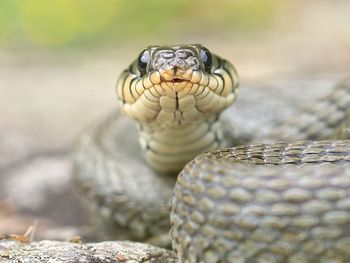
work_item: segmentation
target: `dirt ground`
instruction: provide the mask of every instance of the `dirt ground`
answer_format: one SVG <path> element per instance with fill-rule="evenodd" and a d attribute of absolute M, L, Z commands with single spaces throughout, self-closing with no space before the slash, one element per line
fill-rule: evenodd
<path fill-rule="evenodd" d="M 106 49 L 70 51 L 52 53 L 43 51 L 19 52 L 0 50 L 0 233 L 21 233 L 37 219 L 38 223 L 36 239 L 65 239 L 84 232 L 86 220 L 78 199 L 71 186 L 70 171 L 70 150 L 75 139 L 86 126 L 117 107 L 114 92 L 115 82 L 120 71 L 129 64 L 143 47 L 143 43 L 139 43 L 116 49 L 110 47 Z M 277 87 L 290 87 L 290 83 L 312 79 L 315 83 L 348 75 L 350 67 L 350 15 L 350 3 L 346 1 L 338 1 L 336 5 L 329 1 L 319 1 L 317 5 L 307 3 L 297 10 L 291 10 L 295 15 L 295 19 L 292 23 L 281 20 L 281 25 L 266 34 L 254 37 L 220 36 L 216 38 L 205 36 L 184 36 L 172 42 L 200 42 L 216 53 L 226 57 L 236 65 L 241 77 L 241 87 L 250 86 L 257 89 L 271 85 Z"/>

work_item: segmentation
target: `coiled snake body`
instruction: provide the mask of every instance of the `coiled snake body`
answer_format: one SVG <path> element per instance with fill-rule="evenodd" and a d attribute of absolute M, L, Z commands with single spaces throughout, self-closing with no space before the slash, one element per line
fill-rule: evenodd
<path fill-rule="evenodd" d="M 220 119 L 220 113 L 234 101 L 238 85 L 238 79 L 234 67 L 227 61 L 211 53 L 201 45 L 182 45 L 178 46 L 152 46 L 143 51 L 135 62 L 121 74 L 117 86 L 117 95 L 123 112 L 139 122 L 139 140 L 146 166 L 133 140 L 136 135 L 127 120 L 119 113 L 110 117 L 82 136 L 77 147 L 74 166 L 77 181 L 90 207 L 104 227 L 117 231 L 118 237 L 145 241 L 165 245 L 168 241 L 170 201 L 176 179 L 174 175 L 189 161 L 178 177 L 172 201 L 171 222 L 172 244 L 182 262 L 350 262 L 350 172 L 347 164 L 350 160 L 350 141 L 325 140 L 337 134 L 347 138 L 348 114 L 350 102 L 350 84 L 346 81 L 336 87 L 332 93 L 304 110 L 300 115 L 275 129 L 271 138 L 288 141 L 300 137 L 306 139 L 320 139 L 324 141 L 307 141 L 249 145 L 213 151 L 199 155 L 200 153 L 237 143 L 229 125 Z"/>

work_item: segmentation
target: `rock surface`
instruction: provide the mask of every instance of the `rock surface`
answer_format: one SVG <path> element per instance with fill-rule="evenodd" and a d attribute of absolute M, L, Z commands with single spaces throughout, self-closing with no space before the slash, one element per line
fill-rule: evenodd
<path fill-rule="evenodd" d="M 0 241 L 0 262 L 5 263 L 16 263 L 20 262 L 37 263 L 43 262 L 54 263 L 59 263 L 63 262 L 68 263 L 76 263 L 80 262 L 91 263 L 115 263 L 119 262 L 130 263 L 144 263 L 148 262 L 167 263 L 178 262 L 174 252 L 149 245 L 140 243 L 126 242 L 112 242 L 90 243 L 83 244 L 70 242 L 46 241 L 34 242 L 26 244 L 13 241 Z"/>

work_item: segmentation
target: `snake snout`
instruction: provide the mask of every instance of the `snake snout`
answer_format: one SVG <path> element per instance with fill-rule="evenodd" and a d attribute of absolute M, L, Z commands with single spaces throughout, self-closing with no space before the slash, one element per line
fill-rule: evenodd
<path fill-rule="evenodd" d="M 198 59 L 195 57 L 193 52 L 188 50 L 165 50 L 167 51 L 158 52 L 155 56 L 154 61 L 152 66 L 154 70 L 158 71 L 163 81 L 176 83 L 186 81 L 190 81 L 193 71 L 199 70 L 200 66 Z"/>
<path fill-rule="evenodd" d="M 167 69 L 160 69 L 159 72 L 160 76 L 162 81 L 169 82 L 178 83 L 190 81 L 192 74 L 193 71 L 191 69 L 187 69 L 183 67 L 175 66 L 174 66 Z"/>

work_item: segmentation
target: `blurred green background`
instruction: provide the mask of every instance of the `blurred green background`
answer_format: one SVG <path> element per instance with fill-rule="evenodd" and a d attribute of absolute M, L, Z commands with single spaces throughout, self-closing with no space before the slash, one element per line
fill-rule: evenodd
<path fill-rule="evenodd" d="M 114 44 L 124 44 L 131 40 L 145 41 L 156 37 L 161 40 L 175 35 L 206 34 L 210 33 L 223 34 L 232 32 L 250 34 L 259 32 L 271 26 L 282 7 L 286 5 L 287 1 L 279 0 L 221 0 L 217 1 L 207 0 L 180 0 L 172 1 L 150 0 L 145 1 L 139 0 L 52 0 L 0 0 L 0 46 L 8 48 L 40 48 L 95 47 L 99 45 Z"/>

